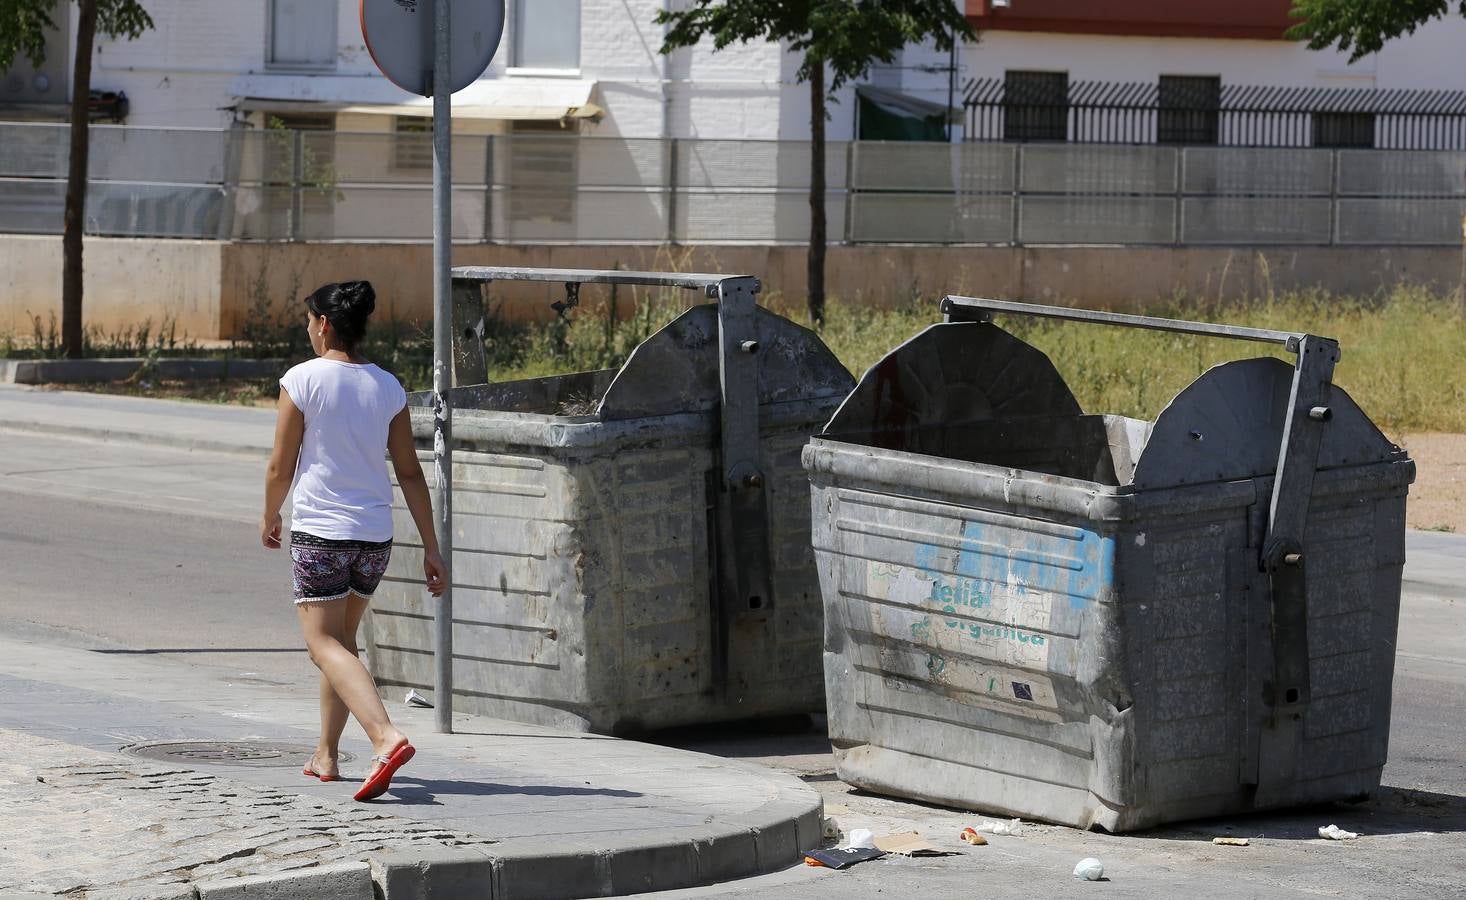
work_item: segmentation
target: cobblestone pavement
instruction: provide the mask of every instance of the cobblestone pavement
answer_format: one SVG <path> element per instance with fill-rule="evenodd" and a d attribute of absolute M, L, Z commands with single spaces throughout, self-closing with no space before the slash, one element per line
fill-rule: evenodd
<path fill-rule="evenodd" d="M 152 896 L 171 885 L 186 889 L 191 882 L 247 875 L 266 875 L 342 861 L 360 861 L 379 851 L 452 848 L 487 848 L 494 842 L 351 803 L 309 797 L 117 754 L 101 753 L 12 731 L 0 730 L 6 753 L 0 767 L 0 898 L 11 892 L 62 894 L 85 891 L 84 897 L 111 900 Z"/>
<path fill-rule="evenodd" d="M 429 725 L 432 712 L 392 703 L 394 719 L 411 736 L 419 752 L 387 796 L 368 806 L 350 800 L 371 746 L 351 735 L 343 743 L 343 782 L 327 784 L 300 775 L 320 715 L 312 690 L 228 674 L 228 670 L 150 655 L 87 650 L 0 637 L 0 900 L 19 893 L 113 900 L 182 900 L 244 897 L 240 875 L 296 882 L 292 896 L 322 900 L 316 882 L 343 865 L 362 873 L 351 886 L 327 895 L 362 899 L 402 878 L 470 880 L 467 897 L 491 882 L 496 896 L 598 896 L 681 886 L 772 870 L 819 840 L 818 795 L 788 775 L 682 750 L 456 714 L 453 734 L 436 734 Z M 140 743 L 174 758 L 145 759 L 122 750 Z M 422 894 L 411 886 L 387 894 L 394 900 Z M 263 763 L 275 753 L 292 756 L 289 766 Z M 158 746 L 202 741 L 204 749 Z"/>

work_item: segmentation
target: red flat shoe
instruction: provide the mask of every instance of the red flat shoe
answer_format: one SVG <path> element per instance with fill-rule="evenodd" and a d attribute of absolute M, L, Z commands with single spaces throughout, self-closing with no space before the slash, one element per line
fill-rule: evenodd
<path fill-rule="evenodd" d="M 389 790 L 392 776 L 415 755 L 415 748 L 408 742 L 399 747 L 389 756 L 378 755 L 372 757 L 372 761 L 380 763 L 380 768 L 364 781 L 360 789 L 356 792 L 354 799 L 358 801 L 372 800 Z"/>
<path fill-rule="evenodd" d="M 340 780 L 340 775 L 322 775 L 317 773 L 307 764 L 303 769 L 303 774 L 309 777 L 317 778 L 323 782 L 331 782 Z"/>

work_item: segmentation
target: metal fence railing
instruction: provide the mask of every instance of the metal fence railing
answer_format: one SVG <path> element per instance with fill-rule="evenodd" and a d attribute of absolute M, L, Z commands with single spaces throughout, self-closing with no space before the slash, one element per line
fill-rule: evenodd
<path fill-rule="evenodd" d="M 1010 72 L 1006 78 L 971 79 L 964 88 L 966 141 L 1047 141 L 1095 143 L 1432 150 L 1466 150 L 1466 91 L 1246 85 L 1223 84 L 1219 77 L 1163 76 L 1153 82 L 1070 81 L 1063 72 Z"/>
<path fill-rule="evenodd" d="M 971 244 L 1314 245 L 1459 245 L 1466 202 L 1466 152 L 995 142 L 835 142 L 826 147 L 828 232 L 832 240 L 853 243 Z M 86 223 L 90 234 L 260 241 L 427 241 L 432 233 L 430 135 L 268 130 L 176 130 L 94 125 Z M 807 239 L 810 144 L 801 142 L 585 138 L 530 135 L 456 136 L 453 150 L 454 236 L 460 242 L 539 243 L 802 243 Z M 67 148 L 66 125 L 0 124 L 0 232 L 60 233 Z"/>

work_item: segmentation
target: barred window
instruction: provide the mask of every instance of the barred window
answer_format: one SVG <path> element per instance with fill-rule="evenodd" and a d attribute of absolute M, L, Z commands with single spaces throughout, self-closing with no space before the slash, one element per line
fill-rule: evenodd
<path fill-rule="evenodd" d="M 1064 141 L 1068 139 L 1068 73 L 1062 72 L 1011 71 L 1005 72 L 1004 93 L 1004 139 L 1012 141 Z"/>
<path fill-rule="evenodd" d="M 578 138 L 562 129 L 557 122 L 522 121 L 514 123 L 507 149 L 508 176 L 510 185 L 508 211 L 511 227 L 527 225 L 544 226 L 573 225 L 575 221 L 575 200 L 578 187 Z"/>
<path fill-rule="evenodd" d="M 393 168 L 415 170 L 431 169 L 433 164 L 433 155 L 432 118 L 426 117 L 395 116 L 392 161 Z"/>
<path fill-rule="evenodd" d="M 1374 113 L 1333 113 L 1314 113 L 1312 117 L 1312 142 L 1315 147 L 1338 148 L 1375 148 L 1376 118 Z"/>
<path fill-rule="evenodd" d="M 1215 145 L 1219 143 L 1220 128 L 1221 78 L 1213 76 L 1173 76 L 1161 75 L 1158 82 L 1157 143 L 1165 144 Z"/>

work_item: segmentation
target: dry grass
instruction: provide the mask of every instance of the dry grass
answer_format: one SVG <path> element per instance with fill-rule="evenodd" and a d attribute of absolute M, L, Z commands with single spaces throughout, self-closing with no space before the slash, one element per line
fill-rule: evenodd
<path fill-rule="evenodd" d="M 1419 290 L 1401 289 L 1382 299 L 1362 300 L 1309 293 L 1274 297 L 1254 302 L 1224 305 L 1178 301 L 1152 312 L 1164 316 L 1315 333 L 1339 339 L 1344 355 L 1334 378 L 1391 437 L 1417 432 L 1466 433 L 1466 319 L 1457 303 Z M 1213 364 L 1268 352 L 1265 345 L 1111 327 L 1006 316 L 997 322 L 1049 354 L 1086 410 L 1151 418 L 1181 389 Z M 604 291 L 592 294 L 568 319 L 530 325 L 496 321 L 490 323 L 490 376 L 497 381 L 619 366 L 635 346 L 695 301 L 684 291 L 622 288 L 614 303 Z M 832 299 L 822 338 L 857 376 L 901 342 L 940 319 L 934 297 L 890 310 L 848 305 Z M 429 332 L 382 322 L 370 332 L 366 354 L 401 376 L 411 390 L 428 388 L 432 347 Z M 250 391 L 197 384 L 174 393 L 235 402 L 251 400 Z M 308 353 L 301 340 L 239 349 L 246 354 L 297 359 Z M 807 325 L 802 313 L 775 297 L 777 310 Z M 281 332 L 300 339 L 296 328 Z"/>
<path fill-rule="evenodd" d="M 1415 290 L 1401 290 L 1382 300 L 1368 302 L 1320 295 L 1293 295 L 1251 304 L 1204 306 L 1180 302 L 1152 312 L 1156 315 L 1319 334 L 1339 340 L 1343 352 L 1335 379 L 1385 431 L 1396 436 L 1408 431 L 1466 432 L 1466 319 L 1453 302 Z M 1265 345 L 1131 329 L 1008 316 L 997 323 L 1048 353 L 1086 410 L 1152 419 L 1175 394 L 1213 364 L 1267 353 Z M 891 311 L 845 310 L 833 304 L 824 339 L 853 372 L 861 373 L 897 343 L 938 318 L 934 301 L 908 309 Z"/>

